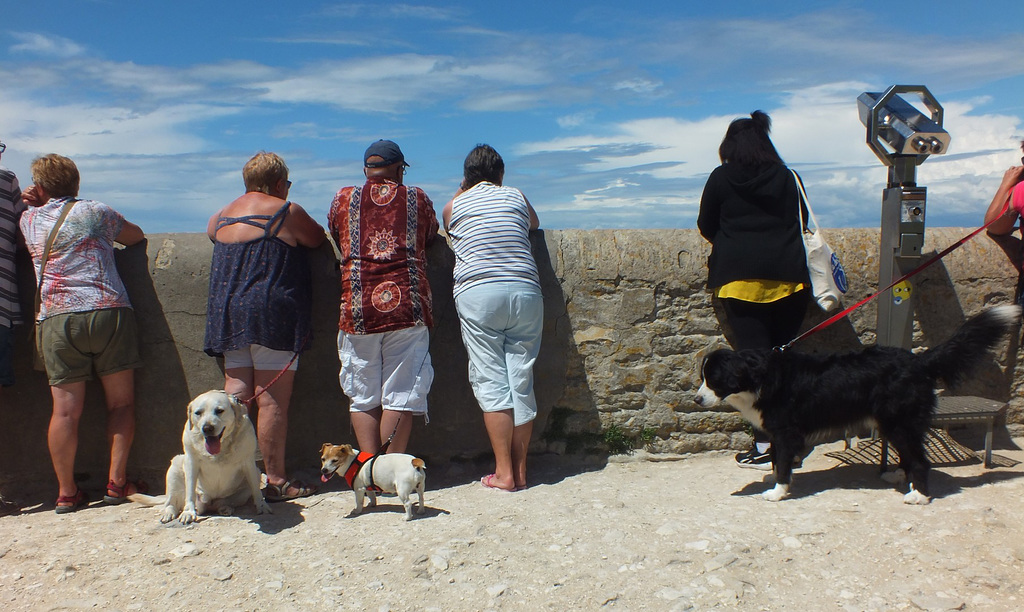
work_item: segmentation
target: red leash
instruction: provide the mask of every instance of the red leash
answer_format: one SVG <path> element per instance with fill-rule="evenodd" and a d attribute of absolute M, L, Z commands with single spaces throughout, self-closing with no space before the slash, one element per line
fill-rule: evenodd
<path fill-rule="evenodd" d="M 292 357 L 283 369 L 266 385 L 258 391 L 251 397 L 245 400 L 241 400 L 248 406 L 251 406 L 251 403 L 264 393 L 279 380 L 282 375 L 291 367 L 299 356 L 300 352 L 304 349 L 309 340 L 311 335 L 311 331 L 307 333 L 299 350 L 294 353 Z"/>
<path fill-rule="evenodd" d="M 886 287 L 865 298 L 853 305 L 821 322 L 798 336 L 786 344 L 775 349 L 781 352 L 786 350 L 799 341 L 814 333 L 831 325 L 863 305 L 869 302 L 901 282 L 921 272 L 970 240 L 987 228 L 1005 213 L 1006 207 L 1003 212 L 981 227 L 975 230 L 938 254 L 896 280 Z"/>

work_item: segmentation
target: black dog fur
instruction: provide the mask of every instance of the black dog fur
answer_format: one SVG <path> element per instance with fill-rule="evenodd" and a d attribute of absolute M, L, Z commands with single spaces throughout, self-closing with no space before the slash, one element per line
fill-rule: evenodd
<path fill-rule="evenodd" d="M 852 353 L 827 356 L 813 356 L 792 351 L 716 350 L 704 358 L 701 370 L 703 381 L 696 403 L 707 406 L 721 399 L 743 412 L 745 417 L 768 433 L 773 442 L 775 479 L 781 493 L 772 499 L 776 501 L 788 494 L 794 456 L 803 451 L 808 437 L 816 432 L 852 426 L 873 419 L 882 434 L 900 455 L 900 466 L 911 482 L 911 491 L 905 499 L 909 503 L 928 503 L 928 464 L 923 442 L 936 404 L 935 387 L 940 378 L 952 387 L 965 378 L 984 358 L 1022 314 L 1020 306 L 997 306 L 972 317 L 949 340 L 918 355 L 902 348 L 874 346 Z M 914 490 L 925 497 L 913 497 Z"/>

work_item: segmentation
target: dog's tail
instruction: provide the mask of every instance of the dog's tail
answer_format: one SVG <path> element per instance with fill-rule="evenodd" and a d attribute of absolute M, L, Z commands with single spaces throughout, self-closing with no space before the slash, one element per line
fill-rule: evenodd
<path fill-rule="evenodd" d="M 965 378 L 973 368 L 981 363 L 989 351 L 994 348 L 1011 326 L 1021 319 L 1021 307 L 1014 305 L 1001 305 L 986 310 L 971 318 L 947 341 L 921 354 L 928 372 L 935 377 L 944 380 L 949 386 L 955 386 Z"/>
<path fill-rule="evenodd" d="M 127 495 L 127 499 L 131 501 L 146 506 L 156 506 L 166 504 L 168 498 L 166 495 L 156 496 L 152 496 L 139 493 Z"/>

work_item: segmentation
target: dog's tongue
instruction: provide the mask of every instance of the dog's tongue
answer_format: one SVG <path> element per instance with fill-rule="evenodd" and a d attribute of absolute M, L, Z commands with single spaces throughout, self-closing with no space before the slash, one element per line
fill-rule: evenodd
<path fill-rule="evenodd" d="M 321 480 L 323 483 L 327 483 L 333 475 L 333 473 L 332 473 L 328 475 L 321 475 Z"/>
<path fill-rule="evenodd" d="M 208 436 L 205 439 L 205 445 L 207 452 L 213 455 L 217 455 L 221 450 L 221 440 L 219 436 L 216 437 Z"/>

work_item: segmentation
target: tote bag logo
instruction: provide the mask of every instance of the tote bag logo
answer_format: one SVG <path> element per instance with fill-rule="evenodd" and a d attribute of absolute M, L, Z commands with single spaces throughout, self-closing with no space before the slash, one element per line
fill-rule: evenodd
<path fill-rule="evenodd" d="M 848 287 L 848 283 L 845 271 L 840 261 L 835 253 L 833 252 L 830 259 L 832 277 L 837 287 L 841 293 L 846 294 Z"/>

